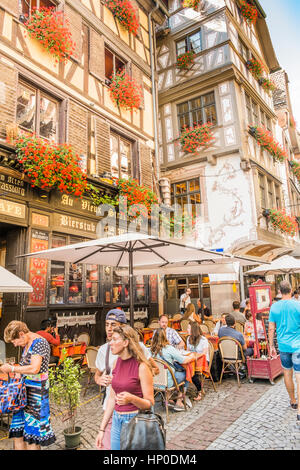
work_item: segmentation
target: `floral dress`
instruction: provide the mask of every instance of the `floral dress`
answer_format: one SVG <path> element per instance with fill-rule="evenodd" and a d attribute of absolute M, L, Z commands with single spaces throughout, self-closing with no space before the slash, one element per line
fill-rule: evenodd
<path fill-rule="evenodd" d="M 20 361 L 20 366 L 25 366 L 30 365 L 32 356 L 37 355 L 42 356 L 42 362 L 40 370 L 38 374 L 30 375 L 25 375 L 25 381 L 27 396 L 27 404 L 25 408 L 13 415 L 9 436 L 11 438 L 18 438 L 23 437 L 24 441 L 30 444 L 34 444 L 42 446 L 48 446 L 55 442 L 56 439 L 50 424 L 49 387 L 48 370 L 50 355 L 50 347 L 47 341 L 43 338 L 36 338 L 32 343 L 27 352 L 23 352 L 23 355 Z"/>

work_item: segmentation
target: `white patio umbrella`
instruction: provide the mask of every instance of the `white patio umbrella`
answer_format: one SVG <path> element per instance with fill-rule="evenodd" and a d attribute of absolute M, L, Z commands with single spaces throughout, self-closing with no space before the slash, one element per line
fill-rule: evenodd
<path fill-rule="evenodd" d="M 0 293 L 29 293 L 33 291 L 33 288 L 27 283 L 6 269 L 4 267 L 0 266 Z"/>
<path fill-rule="evenodd" d="M 151 267 L 156 266 L 166 266 L 171 263 L 186 262 L 213 262 L 214 260 L 223 259 L 232 260 L 231 256 L 208 251 L 185 245 L 174 239 L 170 240 L 161 239 L 140 233 L 127 233 L 122 235 L 99 239 L 28 254 L 21 257 L 30 257 L 69 262 L 75 264 L 83 263 L 104 265 L 119 268 L 127 268 L 129 272 L 130 306 L 130 314 L 131 324 L 133 325 L 134 318 L 133 271 L 134 267 L 143 266 Z"/>
<path fill-rule="evenodd" d="M 297 259 L 291 256 L 286 255 L 275 260 L 270 264 L 264 264 L 258 267 L 246 272 L 245 274 L 254 275 L 260 276 L 260 275 L 264 276 L 269 274 L 278 275 L 283 274 L 300 273 L 300 260 Z"/>

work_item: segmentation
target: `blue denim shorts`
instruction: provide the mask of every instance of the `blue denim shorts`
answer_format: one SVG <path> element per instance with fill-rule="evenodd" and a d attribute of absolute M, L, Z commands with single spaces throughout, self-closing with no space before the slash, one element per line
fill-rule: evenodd
<path fill-rule="evenodd" d="M 289 370 L 294 369 L 295 372 L 300 374 L 300 352 L 294 353 L 292 353 L 280 352 L 280 356 L 283 369 Z"/>

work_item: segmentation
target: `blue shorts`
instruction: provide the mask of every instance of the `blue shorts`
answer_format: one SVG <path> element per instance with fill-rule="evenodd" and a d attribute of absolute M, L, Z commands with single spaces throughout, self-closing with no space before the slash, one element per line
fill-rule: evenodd
<path fill-rule="evenodd" d="M 280 356 L 283 369 L 289 370 L 294 369 L 295 373 L 300 374 L 300 352 L 294 353 L 292 353 L 280 352 Z"/>

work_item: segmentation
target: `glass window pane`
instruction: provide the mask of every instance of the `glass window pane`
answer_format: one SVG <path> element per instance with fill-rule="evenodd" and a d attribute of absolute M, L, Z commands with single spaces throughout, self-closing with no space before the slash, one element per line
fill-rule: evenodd
<path fill-rule="evenodd" d="M 202 104 L 201 101 L 201 97 L 191 100 L 191 108 L 192 110 L 196 109 L 201 108 Z"/>
<path fill-rule="evenodd" d="M 186 103 L 182 103 L 178 105 L 178 114 L 183 114 L 188 112 L 189 111 L 188 102 L 184 102 Z"/>
<path fill-rule="evenodd" d="M 199 178 L 198 178 L 191 180 L 189 183 L 189 191 L 191 192 L 195 191 L 199 191 L 200 189 L 200 185 Z"/>
<path fill-rule="evenodd" d="M 57 130 L 58 107 L 56 102 L 44 96 L 41 96 L 40 103 L 40 131 L 39 129 L 40 136 L 50 140 L 56 140 Z"/>
<path fill-rule="evenodd" d="M 203 105 L 206 106 L 212 104 L 216 103 L 215 102 L 215 97 L 213 92 L 208 94 L 207 94 L 202 97 L 203 101 Z"/>
<path fill-rule="evenodd" d="M 192 111 L 192 125 L 194 126 L 198 125 L 202 125 L 203 123 L 202 110 Z"/>
<path fill-rule="evenodd" d="M 196 53 L 197 55 L 201 50 L 201 36 L 200 31 L 190 36 L 189 37 L 190 50 Z"/>
<path fill-rule="evenodd" d="M 18 85 L 17 110 L 17 122 L 19 126 L 29 131 L 35 132 L 35 125 L 36 103 L 36 92 L 30 88 L 22 84 Z"/>
<path fill-rule="evenodd" d="M 184 40 L 177 42 L 177 54 L 178 56 L 185 53 L 186 51 L 186 41 Z"/>
<path fill-rule="evenodd" d="M 128 142 L 121 140 L 120 141 L 120 150 L 121 154 L 120 157 L 121 171 L 121 175 L 119 175 L 123 178 L 127 178 L 130 176 L 131 172 L 131 146 Z"/>
<path fill-rule="evenodd" d="M 123 70 L 124 70 L 125 66 L 125 63 L 117 57 L 115 57 L 115 72 L 117 72 Z"/>
<path fill-rule="evenodd" d="M 176 193 L 177 195 L 186 193 L 187 191 L 187 183 L 185 182 L 180 183 L 176 184 Z"/>
<path fill-rule="evenodd" d="M 174 279 L 168 279 L 167 282 L 167 298 L 170 299 L 176 299 L 176 291 L 177 293 L 176 286 L 176 280 Z"/>
<path fill-rule="evenodd" d="M 190 127 L 189 116 L 189 114 L 184 114 L 179 117 L 179 125 L 180 131 L 183 131 L 186 127 Z"/>
<path fill-rule="evenodd" d="M 215 104 L 204 108 L 204 122 L 210 122 L 214 125 L 217 123 L 216 110 Z"/>
<path fill-rule="evenodd" d="M 146 291 L 145 280 L 144 276 L 137 276 L 136 279 L 136 301 L 138 302 L 142 302 L 146 301 Z"/>

